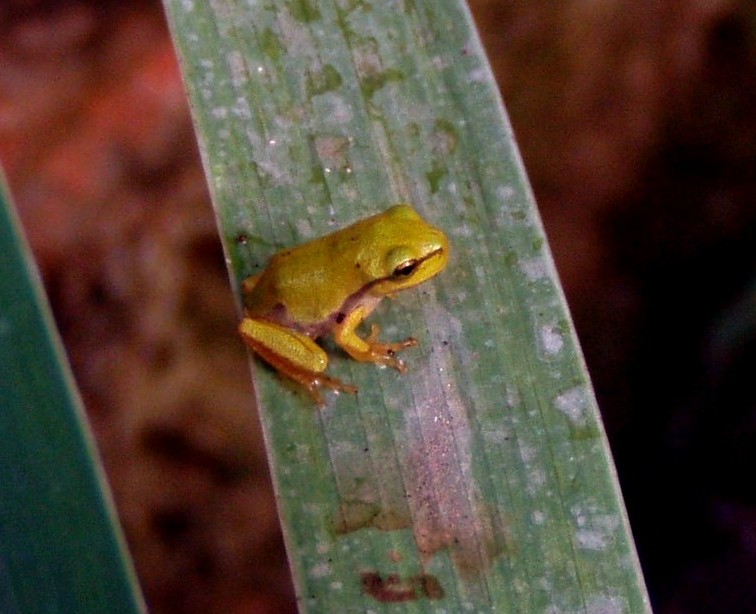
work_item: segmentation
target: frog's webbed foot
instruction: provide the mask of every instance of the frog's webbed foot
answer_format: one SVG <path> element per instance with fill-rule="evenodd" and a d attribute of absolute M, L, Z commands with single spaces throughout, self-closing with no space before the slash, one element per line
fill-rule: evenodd
<path fill-rule="evenodd" d="M 304 387 L 319 407 L 323 407 L 325 403 L 321 391 L 324 387 L 337 392 L 357 393 L 357 388 L 325 373 L 328 362 L 327 354 L 311 339 L 305 335 L 274 323 L 245 318 L 240 325 L 239 332 L 247 345 L 281 374 Z"/>
<path fill-rule="evenodd" d="M 383 343 L 378 341 L 380 330 L 379 326 L 372 325 L 370 334 L 365 340 L 358 336 L 353 328 L 346 327 L 335 330 L 335 339 L 338 345 L 354 359 L 363 362 L 372 362 L 384 366 L 389 366 L 403 373 L 407 370 L 405 363 L 396 357 L 396 353 L 404 349 L 417 345 L 417 340 L 411 337 L 399 342 Z"/>
<path fill-rule="evenodd" d="M 380 333 L 380 328 L 376 323 L 371 326 L 371 333 L 364 342 L 370 347 L 370 353 L 377 358 L 373 361 L 379 364 L 392 367 L 403 373 L 406 372 L 407 368 L 404 362 L 396 357 L 396 353 L 407 348 L 417 346 L 418 342 L 415 338 L 410 337 L 398 342 L 384 343 L 378 341 L 378 337 Z"/>
<path fill-rule="evenodd" d="M 321 392 L 323 388 L 327 388 L 337 393 L 343 392 L 351 394 L 357 394 L 358 388 L 353 385 L 347 384 L 336 378 L 323 374 L 315 375 L 304 371 L 301 378 L 290 369 L 286 372 L 280 371 L 279 372 L 302 385 L 316 404 L 321 408 L 325 406 L 325 402 Z"/>

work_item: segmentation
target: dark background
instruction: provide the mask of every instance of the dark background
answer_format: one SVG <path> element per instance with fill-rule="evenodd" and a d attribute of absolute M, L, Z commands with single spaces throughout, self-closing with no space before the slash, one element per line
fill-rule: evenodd
<path fill-rule="evenodd" d="M 476 0 L 471 3 L 504 96 L 536 195 L 599 399 L 655 611 L 663 614 L 755 611 L 756 593 L 756 512 L 753 483 L 756 413 L 753 376 L 756 363 L 756 5 L 745 0 L 635 0 L 515 2 Z M 235 335 L 235 316 L 180 78 L 158 1 L 6 0 L 0 6 L 0 157 L 42 272 L 96 434 L 144 589 L 154 612 L 283 612 L 295 609 L 259 431 L 248 415 L 250 387 L 244 352 Z"/>

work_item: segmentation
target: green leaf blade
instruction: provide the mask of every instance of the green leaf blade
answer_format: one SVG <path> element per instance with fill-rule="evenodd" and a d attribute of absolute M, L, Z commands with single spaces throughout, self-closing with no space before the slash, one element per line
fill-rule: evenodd
<path fill-rule="evenodd" d="M 17 221 L 0 185 L 0 468 L 0 611 L 8 614 L 39 612 L 141 612 L 145 609 L 86 422 L 39 283 Z"/>
<path fill-rule="evenodd" d="M 315 612 L 393 611 L 398 601 L 406 611 L 644 612 L 648 603 L 597 408 L 511 130 L 467 9 L 462 2 L 260 2 L 250 5 L 229 0 L 204 4 L 166 1 L 180 54 L 234 285 L 264 267 L 268 258 L 279 249 L 326 233 L 398 202 L 409 202 L 450 236 L 453 259 L 439 277 L 382 305 L 372 317 L 387 338 L 418 337 L 418 349 L 406 352 L 411 371 L 404 375 L 349 361 L 334 351 L 330 372 L 360 387 L 358 397 L 338 396 L 320 412 L 263 366 L 253 370 L 288 549 L 303 610 Z"/>

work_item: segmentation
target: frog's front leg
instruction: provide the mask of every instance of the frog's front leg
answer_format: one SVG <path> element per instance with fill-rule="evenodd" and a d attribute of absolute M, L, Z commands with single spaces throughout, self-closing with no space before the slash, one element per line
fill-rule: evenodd
<path fill-rule="evenodd" d="M 346 316 L 334 329 L 334 336 L 336 343 L 354 359 L 363 362 L 372 362 L 386 366 L 390 366 L 403 373 L 407 370 L 404 362 L 396 358 L 395 354 L 400 350 L 417 345 L 417 340 L 411 337 L 399 342 L 389 343 L 383 343 L 376 341 L 381 329 L 376 325 L 372 325 L 371 333 L 367 339 L 362 339 L 355 330 L 367 315 L 367 310 L 363 307 L 359 307 Z"/>
<path fill-rule="evenodd" d="M 337 391 L 356 393 L 358 389 L 324 373 L 328 363 L 327 353 L 307 335 L 271 322 L 245 317 L 240 324 L 239 331 L 246 344 L 257 354 L 283 375 L 304 386 L 318 405 L 323 406 L 324 402 L 319 390 L 324 387 Z"/>

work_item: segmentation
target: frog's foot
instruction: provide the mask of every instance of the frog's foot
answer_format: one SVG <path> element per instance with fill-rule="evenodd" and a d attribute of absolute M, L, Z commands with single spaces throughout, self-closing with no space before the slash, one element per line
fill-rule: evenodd
<path fill-rule="evenodd" d="M 300 373 L 290 367 L 285 371 L 276 367 L 279 372 L 304 387 L 315 403 L 321 408 L 325 406 L 325 402 L 321 392 L 324 387 L 337 393 L 344 392 L 351 394 L 357 394 L 358 388 L 353 385 L 347 384 L 336 378 L 326 375 L 322 373 L 316 374 L 304 371 Z"/>
<path fill-rule="evenodd" d="M 273 367 L 281 375 L 302 386 L 320 409 L 326 405 L 322 392 L 324 388 L 329 389 L 337 393 L 344 392 L 351 394 L 357 394 L 358 390 L 356 386 L 345 383 L 322 372 L 316 372 L 298 366 L 276 354 L 268 352 L 264 347 L 255 347 L 248 342 L 255 352 Z"/>
<path fill-rule="evenodd" d="M 292 330 L 274 323 L 245 318 L 240 325 L 239 331 L 244 341 L 252 350 L 284 376 L 304 387 L 319 407 L 323 407 L 325 403 L 321 391 L 324 387 L 338 392 L 357 393 L 357 387 L 345 383 L 324 373 L 328 363 L 326 352 L 306 335 Z"/>
<path fill-rule="evenodd" d="M 361 339 L 352 331 L 343 331 L 347 334 L 337 335 L 336 341 L 352 358 L 364 362 L 373 362 L 380 365 L 394 368 L 400 372 L 406 372 L 407 368 L 404 362 L 396 357 L 396 353 L 404 349 L 417 345 L 417 340 L 411 337 L 399 342 L 387 343 L 382 343 L 377 340 L 381 329 L 376 325 L 372 325 L 370 335 L 365 339 Z"/>
<path fill-rule="evenodd" d="M 392 367 L 403 373 L 406 372 L 407 368 L 404 362 L 396 357 L 396 353 L 404 349 L 418 345 L 418 341 L 414 338 L 410 337 L 398 342 L 388 343 L 383 343 L 378 341 L 378 337 L 380 333 L 380 327 L 374 323 L 371 327 L 371 332 L 365 342 L 369 347 L 369 351 L 374 357 L 373 361 L 379 364 Z"/>

